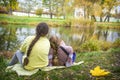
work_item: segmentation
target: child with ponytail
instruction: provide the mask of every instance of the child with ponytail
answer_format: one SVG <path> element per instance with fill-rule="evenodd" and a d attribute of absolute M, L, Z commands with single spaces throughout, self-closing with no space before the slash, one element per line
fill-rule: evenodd
<path fill-rule="evenodd" d="M 41 23 L 39 23 L 36 28 L 36 35 L 34 36 L 28 36 L 24 41 L 19 50 L 13 55 L 12 59 L 8 65 L 9 66 L 11 66 L 19 62 L 24 68 L 28 70 L 32 70 L 38 68 L 44 67 L 47 66 L 49 61 L 48 60 L 48 55 L 50 47 L 50 43 L 48 39 L 47 40 L 46 36 L 48 33 L 49 29 L 47 24 L 43 22 Z"/>

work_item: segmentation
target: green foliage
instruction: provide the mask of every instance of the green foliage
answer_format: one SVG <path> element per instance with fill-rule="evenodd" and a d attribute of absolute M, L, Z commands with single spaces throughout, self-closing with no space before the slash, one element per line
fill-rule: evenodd
<path fill-rule="evenodd" d="M 2 0 L 1 2 L 0 0 L 0 4 L 3 5 L 1 6 L 7 9 L 8 11 L 11 10 L 17 10 L 18 8 L 18 4 L 20 4 L 16 1 L 18 0 Z"/>
<path fill-rule="evenodd" d="M 9 0 L 9 4 L 7 6 L 8 9 L 16 10 L 18 8 L 18 4 L 17 0 Z"/>
<path fill-rule="evenodd" d="M 37 9 L 36 11 L 36 15 L 38 15 L 40 17 L 42 15 L 43 11 L 43 9 Z"/>
<path fill-rule="evenodd" d="M 114 41 L 112 46 L 115 48 L 120 48 L 120 38 L 119 38 Z"/>
<path fill-rule="evenodd" d="M 101 41 L 100 42 L 101 50 L 104 50 L 105 51 L 111 48 L 112 44 L 111 42 Z"/>
<path fill-rule="evenodd" d="M 5 8 L 1 6 L 0 7 L 0 11 L 6 11 L 6 8 Z"/>
<path fill-rule="evenodd" d="M 95 51 L 99 51 L 100 50 L 100 46 L 99 41 L 95 40 L 92 39 L 92 40 L 87 41 L 80 46 L 81 53 L 82 52 L 86 52 Z"/>

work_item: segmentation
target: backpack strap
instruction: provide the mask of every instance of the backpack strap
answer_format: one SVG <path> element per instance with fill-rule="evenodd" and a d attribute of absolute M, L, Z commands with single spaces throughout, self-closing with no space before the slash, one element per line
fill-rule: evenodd
<path fill-rule="evenodd" d="M 60 46 L 61 49 L 65 52 L 68 57 L 69 55 L 69 54 L 65 49 L 64 47 Z"/>

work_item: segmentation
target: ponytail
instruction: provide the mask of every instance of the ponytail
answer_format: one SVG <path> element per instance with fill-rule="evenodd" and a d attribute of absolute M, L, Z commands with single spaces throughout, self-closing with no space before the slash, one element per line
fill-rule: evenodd
<path fill-rule="evenodd" d="M 27 54 L 27 55 L 24 60 L 23 66 L 27 65 L 29 62 L 28 56 L 29 57 L 33 47 L 40 37 L 41 36 L 36 36 L 32 42 L 31 43 L 28 49 Z"/>
<path fill-rule="evenodd" d="M 25 59 L 24 60 L 23 66 L 27 65 L 29 63 L 29 59 L 28 59 L 32 50 L 32 49 L 35 44 L 39 39 L 41 36 L 45 36 L 48 32 L 49 29 L 47 24 L 45 23 L 39 23 L 36 28 L 36 35 L 32 42 L 31 42 L 27 51 L 27 55 Z"/>

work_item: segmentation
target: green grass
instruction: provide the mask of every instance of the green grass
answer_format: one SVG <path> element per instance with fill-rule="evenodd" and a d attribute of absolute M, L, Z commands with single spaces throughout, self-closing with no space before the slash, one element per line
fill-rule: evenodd
<path fill-rule="evenodd" d="M 25 24 L 30 25 L 28 24 L 33 25 L 35 25 L 39 23 L 40 22 L 47 22 L 48 24 L 52 23 L 56 23 L 60 25 L 64 23 L 64 19 L 60 19 L 52 18 L 54 19 L 47 18 L 33 17 L 21 16 L 17 16 L 2 14 L 0 14 L 0 23 L 3 24 L 23 24 L 24 25 Z"/>
<path fill-rule="evenodd" d="M 96 80 L 96 77 L 90 76 L 92 75 L 88 72 L 92 69 L 97 66 L 100 66 L 101 68 L 111 72 L 108 76 L 103 77 L 99 77 L 99 80 L 120 80 L 120 63 L 119 65 L 120 59 L 119 61 L 120 57 L 120 48 L 113 49 L 113 48 L 106 51 L 89 52 L 87 53 L 77 53 L 77 58 L 76 62 L 80 61 L 84 61 L 84 63 L 80 65 L 67 68 L 63 69 L 58 69 L 47 72 L 42 71 L 38 71 L 37 73 L 33 75 L 28 77 L 26 76 L 16 76 L 18 75 L 14 72 L 5 72 L 6 64 L 6 59 L 4 57 L 0 56 L 0 80 L 9 80 L 7 79 L 12 80 Z"/>

